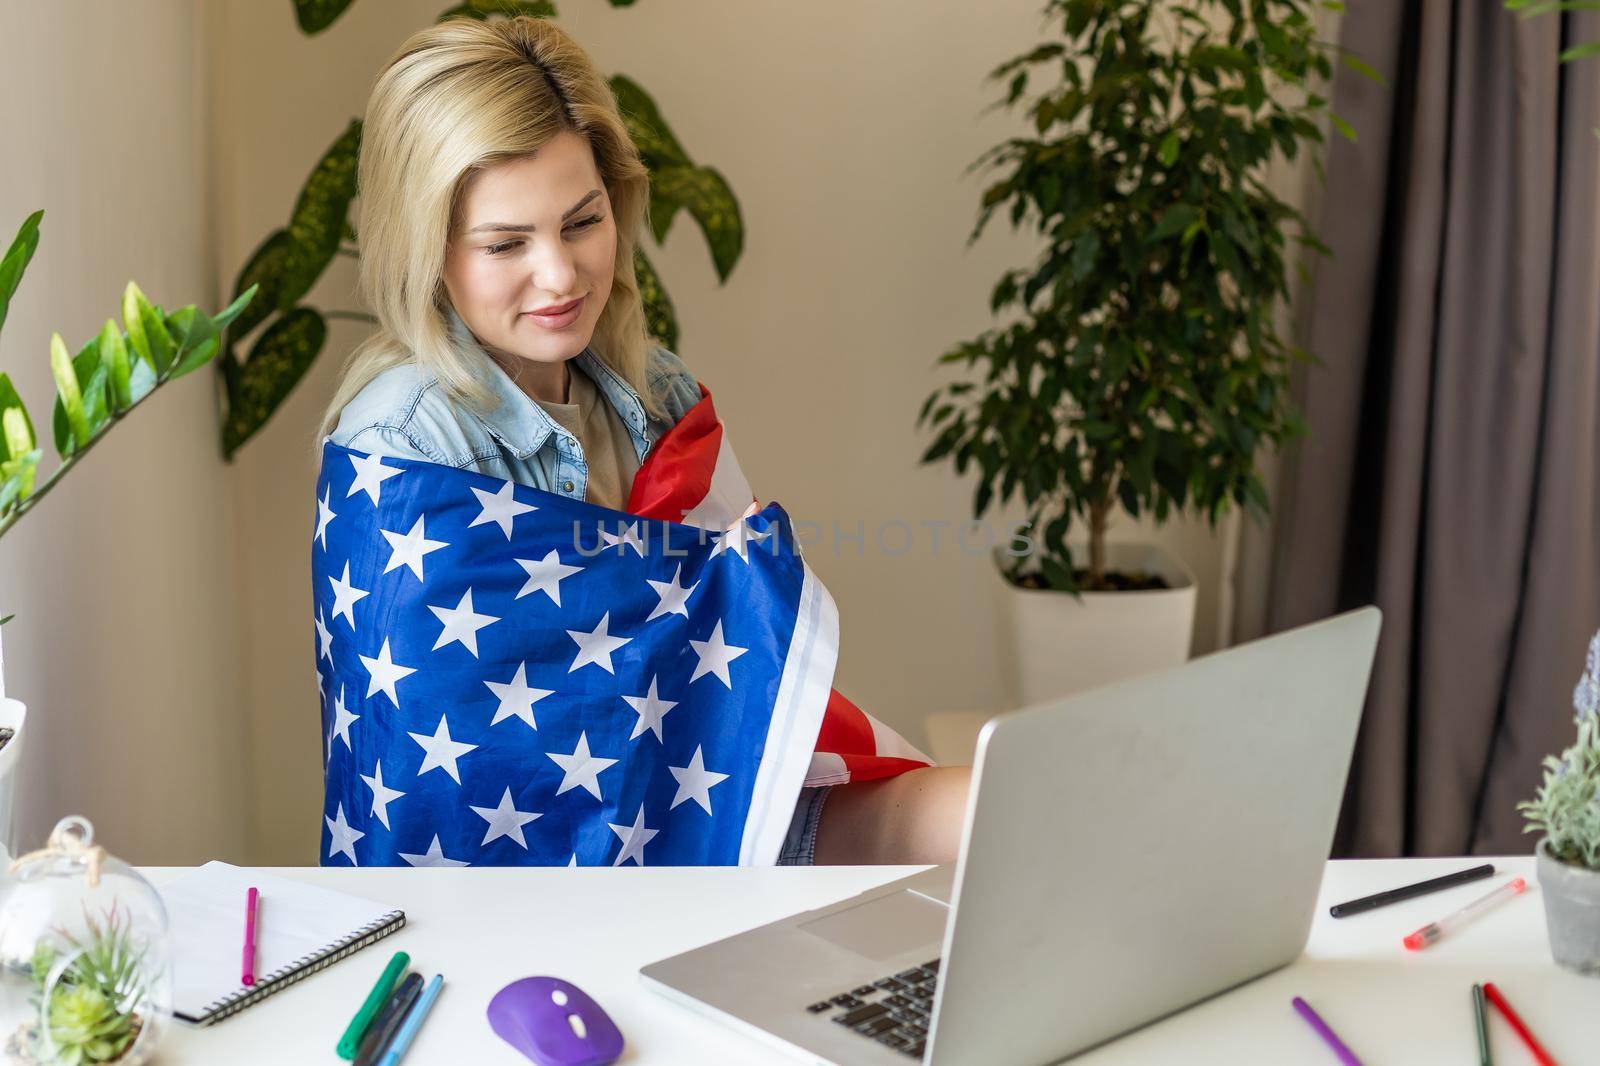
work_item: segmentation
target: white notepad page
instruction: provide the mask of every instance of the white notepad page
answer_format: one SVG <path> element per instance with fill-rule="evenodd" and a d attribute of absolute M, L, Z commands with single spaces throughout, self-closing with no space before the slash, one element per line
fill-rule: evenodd
<path fill-rule="evenodd" d="M 257 987 L 274 978 L 280 980 L 366 931 L 399 916 L 397 909 L 337 891 L 212 861 L 167 883 L 159 889 L 167 908 L 171 935 L 175 1012 L 192 1020 L 205 1016 L 208 1006 L 232 994 L 251 991 L 241 981 L 247 892 L 252 885 L 258 889 L 256 966 Z"/>

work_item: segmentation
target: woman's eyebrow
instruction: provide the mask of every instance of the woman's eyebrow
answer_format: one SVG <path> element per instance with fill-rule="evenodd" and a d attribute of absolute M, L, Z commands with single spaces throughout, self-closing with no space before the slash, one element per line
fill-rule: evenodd
<path fill-rule="evenodd" d="M 532 224 L 515 224 L 496 222 L 479 224 L 467 231 L 468 235 L 483 232 L 533 232 L 535 228 Z M 575 205 L 564 213 L 561 220 L 564 222 L 579 211 L 592 200 L 599 195 L 601 190 L 593 189 Z"/>

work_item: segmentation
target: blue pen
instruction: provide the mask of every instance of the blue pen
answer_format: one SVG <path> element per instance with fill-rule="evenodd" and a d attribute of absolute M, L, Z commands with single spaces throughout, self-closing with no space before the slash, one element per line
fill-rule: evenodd
<path fill-rule="evenodd" d="M 411 1044 L 439 993 L 443 982 L 442 974 L 434 976 L 422 993 L 418 1001 L 402 1024 L 389 1048 L 377 1066 L 396 1066 Z"/>

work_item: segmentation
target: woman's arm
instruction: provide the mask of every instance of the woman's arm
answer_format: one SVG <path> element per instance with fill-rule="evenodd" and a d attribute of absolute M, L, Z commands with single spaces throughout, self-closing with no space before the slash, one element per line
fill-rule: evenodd
<path fill-rule="evenodd" d="M 891 778 L 834 786 L 824 801 L 817 828 L 814 857 L 815 864 L 944 864 L 956 861 L 966 807 L 971 766 L 919 768 Z"/>

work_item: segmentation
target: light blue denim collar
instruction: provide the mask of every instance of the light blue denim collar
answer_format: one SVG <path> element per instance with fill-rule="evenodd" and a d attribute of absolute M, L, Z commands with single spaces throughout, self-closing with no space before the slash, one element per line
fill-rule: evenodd
<path fill-rule="evenodd" d="M 447 317 L 449 331 L 462 347 L 480 355 L 476 369 L 479 377 L 500 402 L 493 410 L 472 412 L 491 434 L 520 460 L 527 458 L 546 445 L 552 434 L 563 432 L 560 426 L 543 408 L 524 392 L 482 347 L 455 310 L 450 307 Z M 652 443 L 644 406 L 636 391 L 587 346 L 573 361 L 596 383 L 626 425 L 641 461 Z"/>

